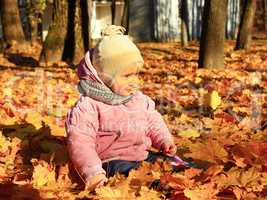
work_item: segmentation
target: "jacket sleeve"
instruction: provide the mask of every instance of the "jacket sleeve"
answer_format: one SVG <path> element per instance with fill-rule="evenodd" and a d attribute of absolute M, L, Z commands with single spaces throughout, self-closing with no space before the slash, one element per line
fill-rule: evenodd
<path fill-rule="evenodd" d="M 155 104 L 153 100 L 150 97 L 146 96 L 146 101 L 148 116 L 148 123 L 147 136 L 151 138 L 152 144 L 155 148 L 160 149 L 162 144 L 168 141 L 174 142 L 173 141 L 173 137 L 167 127 L 161 115 L 155 108 Z"/>
<path fill-rule="evenodd" d="M 79 101 L 68 113 L 65 125 L 67 133 L 67 145 L 71 161 L 72 161 L 78 173 L 85 183 L 92 177 L 97 174 L 102 173 L 106 174 L 102 167 L 102 163 L 96 151 L 95 145 L 96 137 L 96 132 L 98 129 L 98 113 L 93 108 L 91 104 L 84 98 Z"/>

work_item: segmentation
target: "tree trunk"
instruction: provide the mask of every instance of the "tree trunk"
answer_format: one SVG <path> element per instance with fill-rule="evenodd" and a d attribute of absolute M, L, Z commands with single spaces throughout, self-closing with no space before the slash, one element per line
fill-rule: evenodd
<path fill-rule="evenodd" d="M 128 34 L 129 30 L 129 14 L 130 10 L 129 12 L 130 6 L 130 1 L 128 0 L 124 0 L 124 6 L 122 20 L 121 24 L 126 30 L 126 34 Z"/>
<path fill-rule="evenodd" d="M 87 51 L 89 49 L 90 41 L 90 24 L 91 16 L 89 16 L 89 11 L 91 14 L 91 0 L 87 1 L 81 0 L 80 2 L 81 20 L 82 35 L 83 41 L 83 46 L 85 51 Z"/>
<path fill-rule="evenodd" d="M 26 6 L 28 7 L 28 16 L 30 27 L 30 32 L 31 42 L 37 41 L 38 39 L 38 18 L 36 17 L 36 13 L 35 13 L 36 11 L 34 6 L 36 2 L 34 2 L 31 0 L 29 1 L 28 1 Z"/>
<path fill-rule="evenodd" d="M 89 48 L 88 25 L 89 24 L 87 6 L 85 7 L 87 8 L 82 7 L 87 3 L 87 1 L 81 0 L 71 0 L 69 1 L 68 12 L 68 19 L 67 34 L 65 42 L 64 50 L 63 55 L 63 60 L 69 63 L 78 64 L 81 59 L 88 48 Z"/>
<path fill-rule="evenodd" d="M 3 53 L 4 51 L 5 44 L 2 38 L 0 38 L 0 53 Z"/>
<path fill-rule="evenodd" d="M 245 0 L 242 10 L 242 16 L 239 28 L 236 45 L 235 49 L 237 50 L 240 49 L 248 49 L 250 45 L 251 41 L 252 28 L 253 28 L 255 12 L 256 10 L 256 0 Z"/>
<path fill-rule="evenodd" d="M 116 8 L 116 0 L 112 0 L 111 7 L 111 11 L 112 21 L 112 25 L 116 24 L 115 23 Z"/>
<path fill-rule="evenodd" d="M 182 47 L 184 47 L 188 46 L 188 26 L 189 22 L 188 15 L 189 17 L 188 8 L 187 0 L 181 0 L 180 12 L 181 14 L 181 41 Z"/>
<path fill-rule="evenodd" d="M 68 12 L 67 14 L 68 8 L 68 0 L 54 0 L 53 5 L 53 19 L 52 23 L 49 28 L 48 34 L 45 41 L 44 42 L 43 47 L 39 61 L 42 62 L 55 62 L 60 61 L 62 60 L 62 56 L 65 40 L 67 29 L 67 24 Z"/>
<path fill-rule="evenodd" d="M 75 35 L 74 40 L 75 38 L 74 45 L 74 55 L 72 61 L 73 64 L 78 64 L 82 58 L 89 47 L 88 32 L 88 11 L 86 6 L 86 10 L 84 9 L 83 8 L 84 5 L 87 5 L 87 1 L 82 0 L 76 0 L 75 20 L 75 26 L 74 33 Z M 82 17 L 82 12 L 84 11 L 86 12 Z M 85 23 L 83 25 L 83 21 L 84 23 L 86 19 L 87 22 Z"/>
<path fill-rule="evenodd" d="M 88 6 L 91 6 L 84 0 L 54 0 L 54 16 L 52 25 L 50 26 L 48 35 L 44 44 L 44 47 L 41 56 L 41 61 L 44 60 L 47 62 L 54 62 L 63 60 L 73 64 L 78 64 L 84 55 L 84 54 L 89 48 L 89 25 L 90 25 L 88 17 Z"/>
<path fill-rule="evenodd" d="M 179 39 L 178 25 L 179 11 L 179 4 L 178 0 L 167 1 L 165 0 L 155 0 L 154 13 L 155 20 L 154 27 L 154 34 L 155 40 L 162 42 L 171 42 L 178 41 Z"/>
<path fill-rule="evenodd" d="M 38 40 L 38 21 L 36 19 L 32 19 L 31 17 L 29 18 L 31 30 L 30 33 L 31 31 L 31 41 L 33 42 Z"/>
<path fill-rule="evenodd" d="M 3 31 L 3 35 L 4 39 L 8 46 L 12 45 L 14 41 L 18 44 L 26 43 L 25 42 L 25 38 L 21 23 L 18 6 L 17 4 L 17 0 L 0 0 L 1 16 L 2 25 Z"/>
<path fill-rule="evenodd" d="M 92 35 L 91 27 L 92 15 L 92 10 L 93 4 L 92 0 L 88 0 L 88 19 L 89 17 L 88 22 L 88 32 L 89 44 L 89 48 L 92 48 L 93 42 L 91 35 Z"/>
<path fill-rule="evenodd" d="M 225 25 L 227 13 L 227 8 L 228 0 L 206 0 L 205 2 L 203 14 L 202 32 L 201 36 L 199 56 L 199 68 L 220 68 L 224 67 L 224 51 L 225 29 Z"/>
<path fill-rule="evenodd" d="M 267 31 L 267 0 L 264 0 L 263 5 L 264 3 L 264 23 L 265 31 Z"/>

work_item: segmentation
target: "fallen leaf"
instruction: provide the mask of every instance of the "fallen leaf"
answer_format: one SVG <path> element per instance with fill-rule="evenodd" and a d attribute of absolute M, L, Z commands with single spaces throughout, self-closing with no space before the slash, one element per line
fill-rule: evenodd
<path fill-rule="evenodd" d="M 36 129 L 40 129 L 42 126 L 42 115 L 38 112 L 31 112 L 27 113 L 25 120 L 29 123 L 34 125 Z"/>
<path fill-rule="evenodd" d="M 222 101 L 220 96 L 219 95 L 217 91 L 212 91 L 210 94 L 209 92 L 205 98 L 208 100 L 206 100 L 209 106 L 214 110 L 216 110 L 217 109 L 220 104 L 221 106 Z"/>
<path fill-rule="evenodd" d="M 191 138 L 196 138 L 200 136 L 200 133 L 196 130 L 190 129 L 189 129 L 182 131 L 178 132 L 178 135 L 182 137 Z"/>

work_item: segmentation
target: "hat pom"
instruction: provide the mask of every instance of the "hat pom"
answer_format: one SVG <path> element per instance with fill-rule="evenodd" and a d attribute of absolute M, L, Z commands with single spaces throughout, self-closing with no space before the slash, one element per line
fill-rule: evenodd
<path fill-rule="evenodd" d="M 122 35 L 125 33 L 126 29 L 123 27 L 121 26 L 111 25 L 109 26 L 108 26 L 104 29 L 101 31 L 101 35 L 102 37 L 105 36 Z"/>

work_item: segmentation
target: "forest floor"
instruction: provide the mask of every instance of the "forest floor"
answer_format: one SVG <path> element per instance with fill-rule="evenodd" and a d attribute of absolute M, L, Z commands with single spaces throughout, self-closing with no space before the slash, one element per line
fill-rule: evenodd
<path fill-rule="evenodd" d="M 40 46 L 36 45 L 29 49 L 15 50 L 4 55 L 0 53 L 0 117 L 0 200 L 41 199 L 137 199 L 141 200 L 154 199 L 189 199 L 193 200 L 228 199 L 253 199 L 261 200 L 266 199 L 267 191 L 267 40 L 254 40 L 250 51 L 234 51 L 234 41 L 227 41 L 225 48 L 225 69 L 197 69 L 198 52 L 199 48 L 197 43 L 191 42 L 187 48 L 183 48 L 177 43 L 146 43 L 138 44 L 142 51 L 145 61 L 145 68 L 139 73 L 143 81 L 142 91 L 156 101 L 156 107 L 161 114 L 175 138 L 179 156 L 189 162 L 194 162 L 197 168 L 190 167 L 182 168 L 180 172 L 172 172 L 168 163 L 161 161 L 151 164 L 145 163 L 137 170 L 132 171 L 128 177 L 117 175 L 109 179 L 108 184 L 93 192 L 83 191 L 83 186 L 69 164 L 65 143 L 64 119 L 69 108 L 75 103 L 79 96 L 76 87 L 78 80 L 74 69 L 67 66 L 62 63 L 55 63 L 49 66 L 37 67 L 37 59 L 40 52 Z"/>

